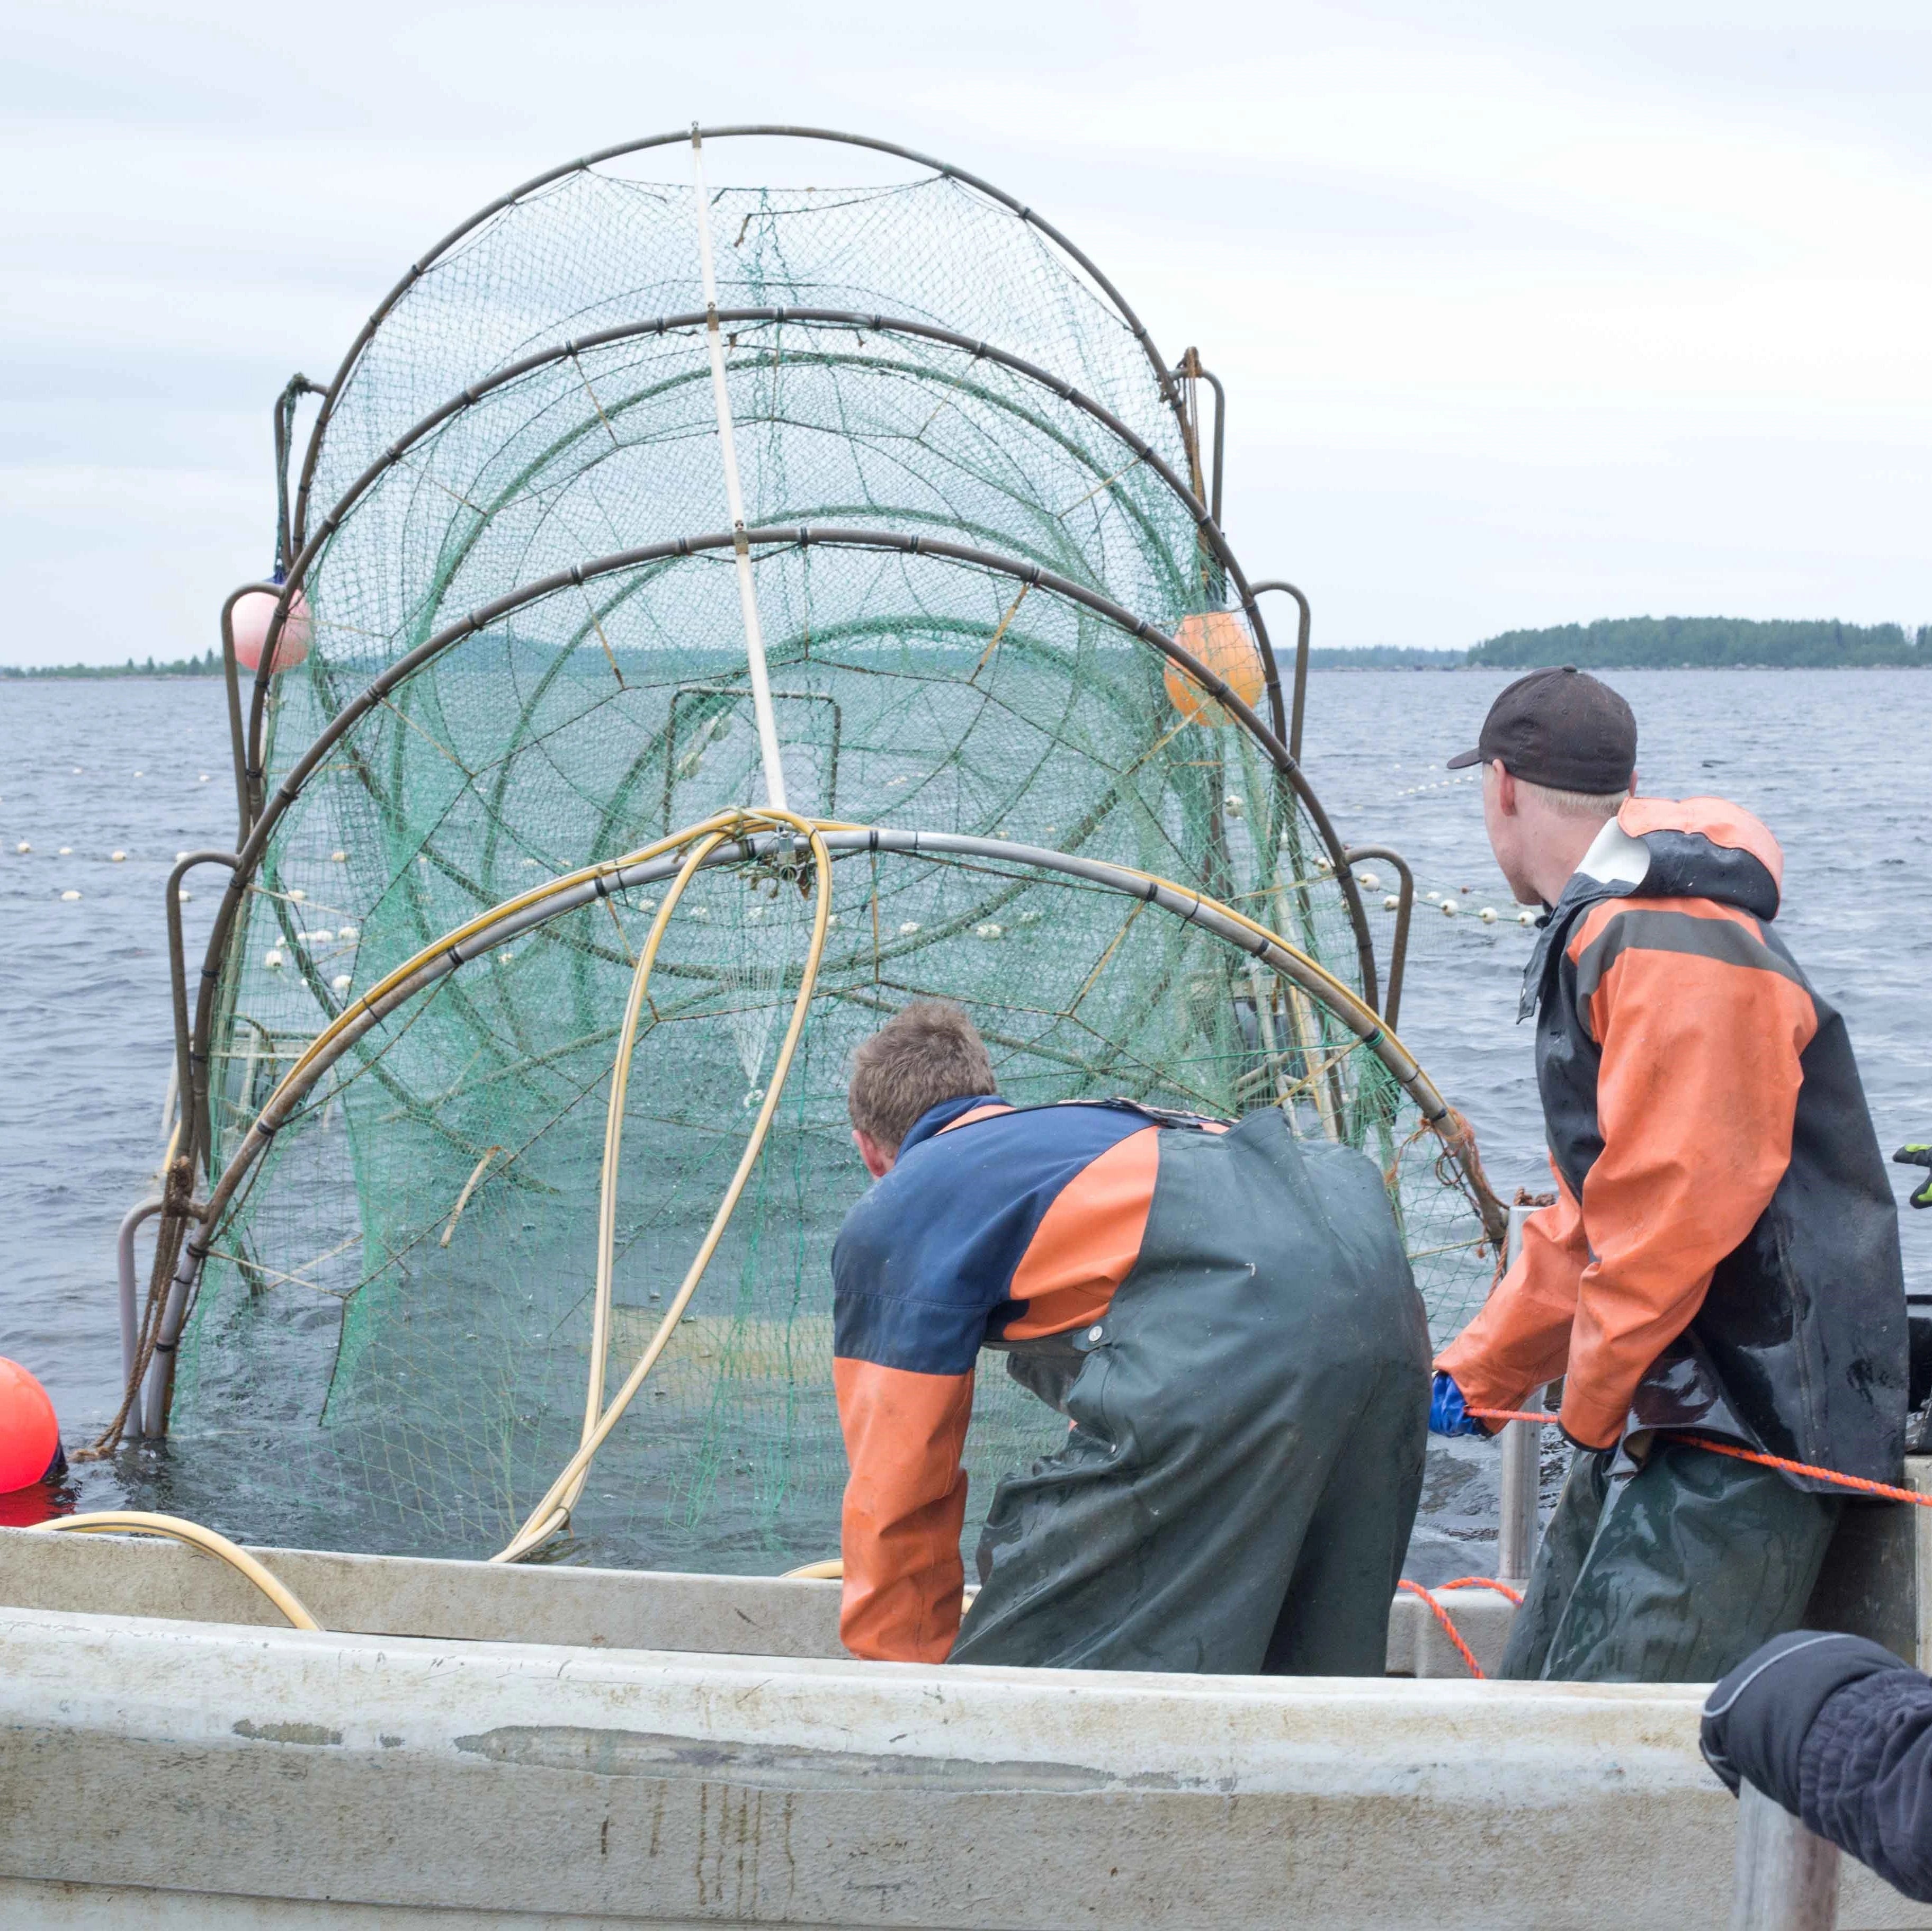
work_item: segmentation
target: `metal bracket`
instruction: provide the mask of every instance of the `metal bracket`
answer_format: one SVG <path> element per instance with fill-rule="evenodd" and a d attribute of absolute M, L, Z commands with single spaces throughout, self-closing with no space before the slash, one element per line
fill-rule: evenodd
<path fill-rule="evenodd" d="M 1284 580 L 1270 580 L 1250 585 L 1250 596 L 1257 597 L 1265 592 L 1275 591 L 1290 595 L 1298 607 L 1298 625 L 1288 747 L 1290 759 L 1299 766 L 1306 707 L 1306 682 L 1309 667 L 1311 613 L 1308 598 L 1295 585 Z"/>
<path fill-rule="evenodd" d="M 1414 885 L 1412 869 L 1400 853 L 1390 847 L 1377 844 L 1350 847 L 1344 854 L 1345 862 L 1351 866 L 1371 858 L 1380 859 L 1396 868 L 1400 882 L 1396 921 L 1392 939 L 1382 1015 L 1391 1030 L 1399 1030 L 1398 1018 L 1414 898 Z"/>

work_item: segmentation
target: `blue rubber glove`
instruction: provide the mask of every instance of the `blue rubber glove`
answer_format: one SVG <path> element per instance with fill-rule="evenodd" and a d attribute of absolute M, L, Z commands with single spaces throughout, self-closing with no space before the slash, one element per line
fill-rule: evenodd
<path fill-rule="evenodd" d="M 1433 1377 L 1429 1423 L 1431 1433 L 1448 1437 L 1482 1435 L 1487 1432 L 1466 1412 L 1462 1393 L 1448 1373 L 1438 1370 Z"/>

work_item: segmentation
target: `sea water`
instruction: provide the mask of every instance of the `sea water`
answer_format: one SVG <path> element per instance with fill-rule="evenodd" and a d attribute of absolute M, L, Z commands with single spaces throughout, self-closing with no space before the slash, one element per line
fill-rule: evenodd
<path fill-rule="evenodd" d="M 163 892 L 177 853 L 232 846 L 236 811 L 224 700 L 217 679 L 0 682 L 0 1162 L 7 1211 L 0 1222 L 0 1348 L 46 1381 L 70 1444 L 86 1438 L 112 1411 L 120 1394 L 114 1234 L 127 1208 L 152 1191 L 172 1048 Z M 1611 676 L 1639 715 L 1642 788 L 1664 796 L 1720 795 L 1760 814 L 1783 842 L 1787 863 L 1780 929 L 1820 994 L 1846 1015 L 1883 1149 L 1932 1135 L 1932 676 L 1906 670 L 1633 672 Z M 1527 1027 L 1515 1023 L 1522 968 L 1533 943 L 1486 850 L 1477 785 L 1443 768 L 1446 757 L 1474 742 L 1484 710 L 1509 673 L 1466 670 L 1316 673 L 1310 680 L 1306 764 L 1345 842 L 1394 845 L 1414 867 L 1418 895 L 1400 1031 L 1450 1101 L 1470 1117 L 1498 1190 L 1548 1186 Z M 1426 1581 L 1482 1567 L 1495 1516 L 1494 1450 L 1461 1442 L 1434 1450 L 1411 1572 Z M 224 877 L 213 866 L 190 876 L 184 914 L 192 974 Z M 1905 1216 L 1907 1285 L 1932 1295 L 1932 1214 Z M 97 1466 L 80 1477 L 86 1507 L 121 1500 L 121 1472 Z M 1394 919 L 1367 894 L 1384 973 Z M 1901 1204 L 1913 1173 L 1892 1170 Z M 1394 889 L 1389 866 L 1364 862 Z"/>

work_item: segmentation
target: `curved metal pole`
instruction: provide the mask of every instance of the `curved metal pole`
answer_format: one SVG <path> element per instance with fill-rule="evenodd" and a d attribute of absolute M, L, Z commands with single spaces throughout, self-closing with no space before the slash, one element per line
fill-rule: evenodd
<path fill-rule="evenodd" d="M 524 198 L 562 178 L 624 156 L 689 142 L 694 134 L 702 140 L 762 137 L 810 139 L 852 146 L 902 158 L 976 190 L 1012 212 L 1050 241 L 1080 268 L 1102 293 L 1141 347 L 1153 370 L 1163 398 L 1178 417 L 1181 403 L 1170 373 L 1145 327 L 1110 279 L 1065 235 L 1027 205 L 981 178 L 915 150 L 875 138 L 832 130 L 801 126 L 747 124 L 682 129 L 618 144 L 547 170 L 495 199 L 449 232 L 416 262 L 381 301 L 355 338 L 326 390 L 311 433 L 297 494 L 293 541 L 303 542 L 308 497 L 326 429 L 349 378 L 382 322 L 411 287 L 452 248 L 488 220 Z"/>
<path fill-rule="evenodd" d="M 1381 845 L 1364 845 L 1350 848 L 1345 856 L 1349 865 L 1370 858 L 1378 858 L 1392 865 L 1398 873 L 1400 884 L 1396 920 L 1391 943 L 1386 995 L 1382 1006 L 1384 1017 L 1392 1030 L 1396 1027 L 1414 898 L 1414 884 L 1412 869 L 1403 856 L 1391 847 Z"/>
<path fill-rule="evenodd" d="M 132 1376 L 138 1342 L 137 1295 L 134 1240 L 138 1228 L 145 1220 L 161 1212 L 166 1204 L 164 1197 L 157 1195 L 138 1203 L 122 1219 L 116 1240 L 118 1267 L 118 1306 L 124 1388 Z"/>
<path fill-rule="evenodd" d="M 1256 596 L 1271 590 L 1288 593 L 1298 604 L 1299 616 L 1292 717 L 1288 733 L 1288 747 L 1291 756 L 1299 760 L 1305 712 L 1311 621 L 1309 600 L 1295 585 L 1282 580 L 1271 580 L 1252 586 L 1252 594 Z"/>
<path fill-rule="evenodd" d="M 254 805 L 248 769 L 248 745 L 253 733 L 253 703 L 249 731 L 244 736 L 232 625 L 233 610 L 242 597 L 260 591 L 278 599 L 262 658 L 263 664 L 272 663 L 274 650 L 278 647 L 283 619 L 291 591 L 272 580 L 245 583 L 230 592 L 222 606 L 220 622 L 224 680 L 229 714 L 231 754 L 238 803 L 237 846 L 247 835 Z M 259 668 L 256 677 L 258 697 L 262 681 Z"/>
<path fill-rule="evenodd" d="M 298 372 L 290 379 L 277 399 L 273 413 L 273 433 L 278 509 L 274 577 L 268 582 L 245 585 L 231 594 L 222 608 L 220 626 L 230 725 L 231 755 L 235 765 L 238 807 L 237 844 L 245 837 L 252 813 L 259 803 L 255 781 L 260 773 L 251 773 L 243 745 L 232 625 L 233 608 L 240 597 L 259 589 L 276 598 L 251 696 L 248 742 L 252 750 L 291 595 L 282 587 L 287 574 L 290 549 L 290 524 L 287 475 L 290 439 L 296 408 L 302 394 L 325 393 L 321 386 Z"/>
<path fill-rule="evenodd" d="M 1195 889 L 1181 887 L 1127 865 L 1006 840 L 964 834 L 907 831 L 818 820 L 827 847 L 848 856 L 885 851 L 910 856 L 962 857 L 1062 874 L 1156 904 L 1261 959 L 1327 1006 L 1388 1067 L 1432 1125 L 1448 1118 L 1448 1102 L 1379 1014 L 1316 961 L 1264 927 Z M 332 1022 L 278 1086 L 200 1213 L 206 1226 L 217 1222 L 247 1164 L 259 1156 L 323 1072 L 397 1008 L 468 963 L 614 891 L 644 889 L 674 874 L 682 861 L 679 855 L 708 820 L 626 856 L 579 869 L 515 897 L 431 944 L 397 967 Z M 707 867 L 796 856 L 804 841 L 793 834 L 765 832 L 730 838 L 705 859 Z"/>
<path fill-rule="evenodd" d="M 278 513 L 275 565 L 278 577 L 286 572 L 290 555 L 290 522 L 287 472 L 291 433 L 296 409 L 302 395 L 322 393 L 322 386 L 298 372 L 292 376 L 276 401 L 273 418 L 274 448 L 278 500 Z"/>
<path fill-rule="evenodd" d="M 637 889 L 673 874 L 693 838 L 735 814 L 728 814 L 659 841 L 628 856 L 581 868 L 506 901 L 406 961 L 332 1021 L 279 1083 L 205 1203 L 192 1210 L 202 1232 L 188 1234 L 169 1293 L 147 1390 L 144 1428 L 151 1436 L 165 1432 L 176 1348 L 195 1284 L 224 1213 L 247 1174 L 318 1078 L 370 1029 L 405 1003 L 475 958 L 617 889 Z M 1256 922 L 1199 892 L 1114 863 L 973 835 L 904 832 L 817 821 L 826 846 L 848 856 L 884 850 L 911 856 L 965 856 L 1058 872 L 1154 903 L 1244 950 L 1327 1005 L 1381 1060 L 1417 1104 L 1468 1180 L 1472 1196 L 1491 1237 L 1499 1240 L 1508 1212 L 1488 1189 L 1466 1127 L 1375 1009 L 1318 964 Z M 794 835 L 770 833 L 733 838 L 706 856 L 706 865 L 798 856 L 809 842 Z"/>
<path fill-rule="evenodd" d="M 1221 524 L 1224 470 L 1226 412 L 1226 404 L 1225 388 L 1218 376 L 1197 361 L 1198 375 L 1211 385 L 1216 397 L 1216 414 L 1208 508 L 1216 526 Z"/>
<path fill-rule="evenodd" d="M 933 341 L 1012 372 L 1046 388 L 1064 403 L 1095 420 L 1122 442 L 1173 492 L 1193 517 L 1197 530 L 1234 584 L 1262 653 L 1272 724 L 1276 736 L 1289 736 L 1291 754 L 1299 757 L 1282 703 L 1277 661 L 1252 588 L 1213 513 L 1164 457 L 1113 412 L 1040 365 L 976 338 L 930 323 L 872 312 L 808 307 L 763 307 L 719 310 L 721 325 L 816 325 Z M 622 341 L 704 328 L 710 312 L 696 310 L 613 325 L 542 349 L 512 362 L 442 403 L 401 434 L 352 481 L 290 562 L 283 584 L 257 585 L 278 597 L 265 640 L 262 666 L 273 665 L 289 608 L 324 545 L 369 490 L 433 431 L 494 392 L 533 372 Z M 259 667 L 252 691 L 246 739 L 245 814 L 258 809 L 263 753 L 260 739 L 270 676 Z M 1214 490 L 1218 499 L 1220 459 L 1220 421 L 1217 409 Z"/>
<path fill-rule="evenodd" d="M 221 1174 L 185 1240 L 169 1293 L 146 1393 L 143 1431 L 152 1438 L 165 1433 L 176 1349 L 197 1279 L 226 1209 L 252 1168 L 320 1077 L 372 1028 L 406 1003 L 476 958 L 617 890 L 638 889 L 674 874 L 694 838 L 738 815 L 728 813 L 668 837 L 628 856 L 582 868 L 503 902 L 405 961 L 330 1023 L 279 1083 Z M 1153 904 L 1245 952 L 1325 1005 L 1374 1053 L 1411 1097 L 1468 1177 L 1481 1216 L 1507 1221 L 1507 1210 L 1489 1194 L 1466 1130 L 1437 1088 L 1372 1006 L 1278 935 L 1214 899 L 1124 865 L 1002 840 L 959 834 L 908 832 L 816 821 L 826 847 L 848 856 L 885 850 L 910 856 L 961 856 L 1056 872 Z M 795 833 L 764 833 L 730 838 L 706 855 L 704 866 L 800 856 L 810 841 Z"/>
<path fill-rule="evenodd" d="M 194 1070 L 197 1064 L 205 1068 L 207 1057 L 194 1054 L 188 1013 L 184 932 L 180 908 L 182 880 L 189 871 L 202 864 L 220 864 L 234 870 L 240 863 L 238 853 L 206 850 L 186 854 L 172 868 L 167 880 L 166 912 L 176 1054 L 175 1074 L 176 1089 L 187 1129 L 181 1150 L 193 1156 L 200 1136 Z M 202 967 L 203 990 L 208 990 L 219 972 L 212 952 Z"/>
<path fill-rule="evenodd" d="M 174 1379 L 176 1356 L 193 1288 L 208 1252 L 206 1246 L 195 1249 L 196 1232 L 190 1230 L 184 1237 L 174 1274 L 171 1278 L 140 1399 L 139 1431 L 142 1438 L 152 1441 L 159 1440 L 166 1434 Z M 212 1222 L 205 1224 L 207 1240 L 212 1240 Z"/>
<path fill-rule="evenodd" d="M 1049 571 L 968 545 L 891 531 L 802 526 L 746 531 L 742 540 L 761 549 L 820 547 L 866 548 L 955 561 L 992 571 L 1080 604 L 1160 652 L 1246 727 L 1300 797 L 1334 862 L 1354 927 L 1364 988 L 1371 1006 L 1378 1003 L 1372 943 L 1364 907 L 1332 824 L 1296 762 L 1244 699 L 1174 640 L 1100 593 Z M 386 667 L 320 732 L 253 823 L 211 934 L 194 1028 L 196 1077 L 192 1112 L 197 1132 L 206 1125 L 206 1051 L 218 965 L 239 903 L 273 828 L 342 736 L 400 683 L 450 646 L 525 605 L 589 579 L 652 562 L 734 547 L 738 534 L 725 532 L 668 540 L 622 551 L 555 573 L 500 597 L 437 633 Z"/>

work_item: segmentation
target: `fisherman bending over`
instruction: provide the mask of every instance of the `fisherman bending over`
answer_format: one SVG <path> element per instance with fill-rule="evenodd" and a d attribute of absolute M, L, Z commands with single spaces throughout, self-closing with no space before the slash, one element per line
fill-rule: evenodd
<path fill-rule="evenodd" d="M 1388 1614 L 1420 1494 L 1429 1399 L 1426 1326 L 1378 1171 L 1346 1147 L 1298 1141 L 1278 1108 L 1253 1114 L 1234 1128 L 1114 1100 L 1016 1108 L 1000 1099 L 982 1039 L 957 1006 L 925 1002 L 908 1006 L 857 1051 L 848 1095 L 856 1146 L 877 1183 L 849 1213 L 834 1251 L 837 1394 L 851 1472 L 843 1507 L 843 1641 L 866 1658 L 1168 1671 L 1382 1675 Z M 1071 1422 L 1064 1447 L 997 1488 L 978 1551 L 980 1593 L 962 1624 L 962 1450 L 980 1349 L 1004 1350 L 1010 1374 Z"/>
<path fill-rule="evenodd" d="M 1518 900 L 1550 907 L 1526 975 L 1523 1013 L 1537 1012 L 1536 1066 L 1558 1198 L 1526 1224 L 1522 1252 L 1475 1319 L 1439 1357 L 1431 1424 L 1447 1434 L 1474 1431 L 1465 1408 L 1512 1409 L 1561 1375 L 1562 1432 L 1578 1450 L 1504 1656 L 1505 1677 L 1686 1682 L 1716 1679 L 1763 1640 L 1799 1624 L 1841 1507 L 1840 1490 L 1694 1446 L 1700 1436 L 1888 1483 L 1900 1480 L 1907 1379 L 1907 1333 L 1896 1213 L 1843 1021 L 1812 989 L 1776 933 L 1782 853 L 1759 820 L 1721 799 L 1635 797 L 1636 721 L 1624 700 L 1591 676 L 1564 669 L 1519 679 L 1495 701 L 1474 750 L 1450 764 L 1483 763 L 1485 820 L 1497 860 Z"/>

